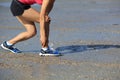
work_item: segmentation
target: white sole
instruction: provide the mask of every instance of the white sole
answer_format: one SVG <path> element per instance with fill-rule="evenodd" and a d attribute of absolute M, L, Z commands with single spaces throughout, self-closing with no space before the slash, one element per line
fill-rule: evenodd
<path fill-rule="evenodd" d="M 1 47 L 6 50 L 9 51 L 11 51 L 12 53 L 16 53 L 11 50 L 3 46 L 3 44 L 1 44 Z"/>
<path fill-rule="evenodd" d="M 40 56 L 60 56 L 60 54 L 45 54 L 39 53 Z"/>
<path fill-rule="evenodd" d="M 1 44 L 1 47 L 6 50 L 11 50 L 3 46 L 3 44 Z"/>

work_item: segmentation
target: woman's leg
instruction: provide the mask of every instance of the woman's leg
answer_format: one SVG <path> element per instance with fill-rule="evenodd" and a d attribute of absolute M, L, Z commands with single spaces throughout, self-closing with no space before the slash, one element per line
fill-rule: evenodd
<path fill-rule="evenodd" d="M 26 31 L 21 33 L 12 39 L 8 41 L 9 43 L 14 44 L 18 43 L 18 42 L 26 40 L 32 37 L 36 34 L 36 28 L 34 22 L 35 22 L 39 23 L 40 21 L 40 13 L 34 9 L 32 8 L 29 9 L 24 11 L 23 15 L 19 16 L 17 16 L 17 19 L 23 24 L 26 29 Z M 47 15 L 46 17 L 46 21 L 47 25 L 46 23 L 47 27 L 43 28 L 40 28 L 40 33 L 42 38 L 43 38 L 45 39 L 40 39 L 41 41 L 42 47 L 48 47 L 48 43 L 49 39 L 48 41 L 49 35 L 49 29 L 50 19 Z M 42 35 L 44 34 L 48 36 L 46 36 Z"/>
<path fill-rule="evenodd" d="M 15 37 L 7 42 L 10 42 L 8 43 L 14 44 L 18 43 L 18 42 L 26 40 L 32 37 L 36 34 L 36 31 L 35 24 L 32 22 L 24 20 L 24 18 L 18 17 L 16 18 L 23 24 L 26 29 L 26 31 L 19 34 Z"/>
<path fill-rule="evenodd" d="M 17 18 L 20 22 L 21 23 L 23 24 L 26 29 L 26 31 L 19 34 L 15 37 L 7 42 L 10 42 L 8 43 L 14 44 L 18 43 L 18 42 L 26 40 L 34 36 L 35 36 L 36 32 L 36 28 L 34 22 L 39 22 L 39 13 L 35 10 L 32 8 L 29 9 L 24 11 L 23 15 L 19 16 L 17 16 Z"/>
<path fill-rule="evenodd" d="M 41 39 L 40 40 L 42 47 L 48 47 L 49 39 L 49 31 L 50 21 L 51 21 L 49 16 L 47 15 L 45 15 L 45 26 L 40 26 L 40 35 Z M 40 13 L 34 9 L 32 8 L 31 8 L 23 14 L 22 17 L 24 17 L 24 19 L 36 22 L 40 23 Z M 49 13 L 49 11 L 46 11 L 46 13 Z M 49 5 L 49 7 L 50 7 L 50 6 Z M 29 14 L 28 15 L 28 13 L 29 13 Z"/>
<path fill-rule="evenodd" d="M 40 33 L 42 46 L 43 48 L 48 47 L 49 38 L 48 40 L 49 36 L 49 31 L 50 21 L 51 21 L 48 15 L 49 15 L 49 14 L 53 7 L 54 3 L 55 0 L 43 0 L 43 1 L 40 12 Z"/>

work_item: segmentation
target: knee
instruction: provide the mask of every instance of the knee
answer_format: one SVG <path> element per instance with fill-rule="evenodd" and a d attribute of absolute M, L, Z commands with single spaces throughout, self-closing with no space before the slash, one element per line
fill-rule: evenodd
<path fill-rule="evenodd" d="M 27 31 L 27 38 L 31 38 L 35 36 L 37 33 L 37 31 Z"/>
<path fill-rule="evenodd" d="M 31 33 L 31 37 L 33 37 L 38 33 L 35 31 Z"/>
<path fill-rule="evenodd" d="M 40 19 L 39 20 L 40 22 L 45 21 L 46 23 L 50 23 L 51 22 L 51 18 L 47 15 L 46 16 L 44 15 L 40 15 Z"/>
<path fill-rule="evenodd" d="M 37 18 L 35 22 L 40 23 L 40 18 Z"/>
<path fill-rule="evenodd" d="M 37 33 L 37 31 L 32 31 L 34 32 L 30 32 L 30 37 L 34 37 Z"/>

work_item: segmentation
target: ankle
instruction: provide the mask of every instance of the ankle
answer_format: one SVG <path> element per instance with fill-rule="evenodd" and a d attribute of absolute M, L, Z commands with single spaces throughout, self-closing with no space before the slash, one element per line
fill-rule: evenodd
<path fill-rule="evenodd" d="M 48 50 L 48 47 L 44 47 L 42 48 L 44 51 Z"/>
<path fill-rule="evenodd" d="M 9 46 L 12 46 L 13 44 L 7 41 L 6 40 L 6 44 Z"/>

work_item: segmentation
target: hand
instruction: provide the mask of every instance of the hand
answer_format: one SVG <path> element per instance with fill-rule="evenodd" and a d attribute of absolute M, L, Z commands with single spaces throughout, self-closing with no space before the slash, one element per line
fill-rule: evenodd
<path fill-rule="evenodd" d="M 51 18 L 47 15 L 46 17 L 45 15 L 46 22 L 50 23 L 51 22 Z"/>

